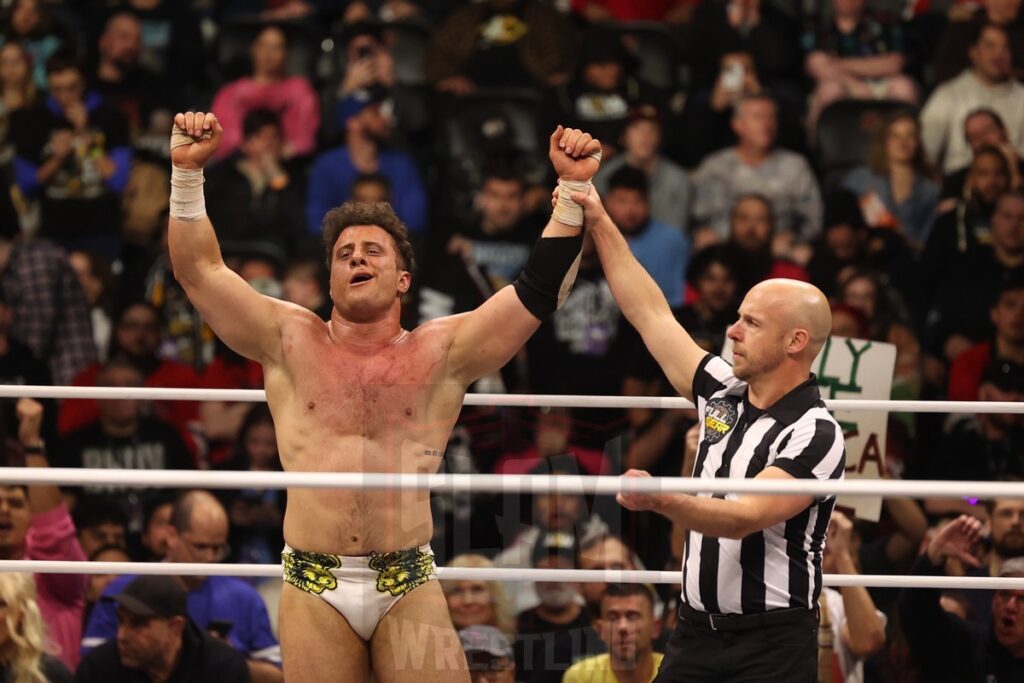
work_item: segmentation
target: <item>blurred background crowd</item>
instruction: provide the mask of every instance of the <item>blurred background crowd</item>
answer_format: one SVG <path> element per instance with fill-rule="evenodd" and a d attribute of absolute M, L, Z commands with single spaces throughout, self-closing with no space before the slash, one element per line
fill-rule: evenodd
<path fill-rule="evenodd" d="M 319 236 L 322 214 L 347 200 L 390 201 L 412 234 L 419 267 L 403 309 L 405 327 L 473 308 L 516 277 L 549 214 L 553 175 L 546 158 L 547 136 L 559 122 L 601 138 L 605 160 L 595 182 L 610 214 L 689 332 L 709 351 L 720 352 L 740 298 L 763 278 L 786 277 L 813 282 L 831 298 L 836 334 L 896 345 L 892 398 L 1018 401 L 1024 396 L 1024 2 L 1015 0 L 0 0 L 0 383 L 261 389 L 261 369 L 216 340 L 176 284 L 166 255 L 170 125 L 174 111 L 213 111 L 225 127 L 219 158 L 206 172 L 206 202 L 227 261 L 258 291 L 331 315 Z M 0 557 L 52 559 L 279 562 L 283 491 L 176 492 L 98 487 L 76 489 L 0 487 Z M 622 683 L 622 660 L 657 656 L 673 619 L 678 587 L 463 582 L 445 583 L 451 614 L 480 680 L 596 682 L 604 666 Z M 957 592 L 846 589 L 822 595 L 821 681 L 979 680 L 1024 667 L 1024 591 Z M 280 470 L 273 419 L 259 404 L 67 400 L 0 404 L 8 464 L 141 469 Z M 630 513 L 602 497 L 465 494 L 433 496 L 438 565 L 679 569 L 683 532 L 652 513 Z M 691 474 L 696 437 L 693 411 L 465 408 L 448 446 L 443 469 L 459 473 L 618 474 L 633 466 L 665 477 Z M 1024 575 L 1024 501 L 886 500 L 880 523 L 834 519 L 824 561 L 826 572 Z M 512 363 L 473 391 L 611 395 L 672 395 L 671 387 L 617 308 L 591 244 L 586 243 L 575 291 Z M 890 415 L 883 476 L 904 479 L 1015 480 L 1024 476 L 1024 421 L 1018 415 Z M 21 653 L 62 681 L 40 638 L 72 672 L 82 652 L 99 651 L 130 616 L 98 597 L 124 588 L 123 579 L 39 576 L 33 581 L 0 582 L 6 609 L 40 610 L 49 631 L 27 638 L 0 629 L 1 666 L 19 672 Z M 262 583 L 212 577 L 188 582 L 188 628 L 166 632 L 227 640 L 247 661 L 252 680 L 280 680 L 274 626 L 278 580 Z M 964 513 L 984 523 L 972 567 L 930 541 L 937 525 Z"/>

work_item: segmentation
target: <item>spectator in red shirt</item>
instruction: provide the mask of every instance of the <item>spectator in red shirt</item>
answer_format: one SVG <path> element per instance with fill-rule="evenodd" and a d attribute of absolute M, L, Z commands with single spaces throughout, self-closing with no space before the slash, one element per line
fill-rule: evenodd
<path fill-rule="evenodd" d="M 0 486 L 0 560 L 83 561 L 87 559 L 78 542 L 73 522 L 58 487 L 46 485 L 28 486 Z M 87 583 L 86 576 L 73 574 L 36 574 L 35 579 L 38 593 L 37 602 L 51 642 L 58 647 L 57 657 L 73 671 L 78 661 Z M 0 445 L 5 448 L 6 464 L 22 464 L 35 468 L 48 466 L 40 431 L 43 414 L 42 405 L 30 399 L 20 399 L 17 404 L 18 426 L 17 442 L 0 437 Z"/>
<path fill-rule="evenodd" d="M 126 306 L 117 317 L 115 323 L 110 358 L 125 360 L 136 367 L 145 377 L 144 387 L 193 388 L 198 386 L 199 378 L 191 367 L 174 361 L 162 359 L 157 355 L 161 344 L 159 311 L 149 303 L 135 302 Z M 200 451 L 190 427 L 198 425 L 199 411 L 197 402 L 185 401 L 153 402 L 153 415 L 174 425 L 194 455 Z M 97 401 L 90 399 L 65 400 L 59 412 L 58 427 L 61 434 L 65 435 L 97 420 L 99 415 Z M 96 363 L 84 369 L 72 381 L 73 386 L 95 386 L 102 365 Z"/>
<path fill-rule="evenodd" d="M 947 391 L 949 400 L 978 400 L 982 375 L 991 362 L 998 358 L 1024 366 L 1024 277 L 1012 277 L 1003 287 L 990 309 L 990 314 L 995 330 L 994 339 L 974 345 L 956 357 L 951 366 Z"/>

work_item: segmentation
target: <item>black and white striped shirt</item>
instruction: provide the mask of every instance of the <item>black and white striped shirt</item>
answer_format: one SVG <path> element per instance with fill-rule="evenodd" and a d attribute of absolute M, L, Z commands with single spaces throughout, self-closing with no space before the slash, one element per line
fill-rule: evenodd
<path fill-rule="evenodd" d="M 763 411 L 748 403 L 748 385 L 734 376 L 731 366 L 718 356 L 707 355 L 698 366 L 692 388 L 701 420 L 700 441 L 693 475 L 703 478 L 751 478 L 772 465 L 799 479 L 844 479 L 845 447 L 842 430 L 824 406 L 814 376 Z M 816 606 L 821 589 L 821 559 L 825 534 L 835 502 L 835 496 L 815 500 L 807 509 L 787 521 L 737 540 L 712 537 L 690 530 L 687 534 L 682 569 L 682 601 L 698 611 L 725 614 L 751 614 L 775 609 Z M 737 499 L 737 494 L 715 494 L 718 498 Z"/>

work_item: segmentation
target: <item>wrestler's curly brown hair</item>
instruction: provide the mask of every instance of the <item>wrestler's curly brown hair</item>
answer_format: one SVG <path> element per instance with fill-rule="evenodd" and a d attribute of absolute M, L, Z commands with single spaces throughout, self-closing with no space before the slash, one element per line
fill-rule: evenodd
<path fill-rule="evenodd" d="M 339 237 L 345 228 L 357 225 L 373 225 L 381 228 L 392 237 L 399 257 L 399 267 L 411 273 L 415 270 L 415 259 L 407 228 L 398 217 L 389 203 L 385 202 L 370 203 L 352 201 L 326 212 L 322 224 L 322 234 L 326 255 L 326 263 L 329 273 L 332 266 L 334 248 Z"/>

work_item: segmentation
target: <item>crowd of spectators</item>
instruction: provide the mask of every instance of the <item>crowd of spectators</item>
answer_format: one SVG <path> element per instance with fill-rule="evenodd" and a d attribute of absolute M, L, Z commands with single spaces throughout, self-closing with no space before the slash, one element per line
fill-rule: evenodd
<path fill-rule="evenodd" d="M 262 388 L 262 369 L 216 340 L 175 282 L 166 251 L 170 120 L 174 111 L 214 111 L 225 128 L 220 158 L 207 171 L 206 201 L 227 262 L 257 290 L 331 316 L 319 238 L 323 213 L 347 200 L 390 201 L 411 232 L 419 268 L 402 310 L 405 327 L 472 309 L 517 276 L 548 215 L 553 178 L 545 160 L 546 137 L 557 123 L 585 129 L 603 142 L 603 164 L 595 182 L 609 212 L 687 330 L 708 351 L 719 353 L 744 292 L 767 277 L 812 281 L 832 299 L 835 333 L 896 346 L 893 398 L 1020 401 L 1024 395 L 1024 4 L 1019 0 L 226 0 L 0 0 L 0 383 L 129 387 Z M 0 575 L 0 679 L 119 680 L 126 667 L 163 681 L 174 672 L 228 680 L 281 681 L 275 619 L 279 583 L 197 576 L 179 581 L 41 574 L 30 578 Z M 647 683 L 655 672 L 678 605 L 678 586 L 456 581 L 443 584 L 475 680 Z M 284 493 L 274 491 L 173 492 L 94 485 L 82 488 L 0 487 L 0 558 L 268 563 L 280 561 Z M 821 595 L 820 681 L 1024 681 L 1024 591 L 972 592 L 846 588 Z M 0 404 L 0 433 L 8 466 L 280 471 L 273 419 L 266 407 L 225 402 L 21 401 Z M 435 495 L 433 549 L 444 566 L 640 569 L 680 569 L 683 535 L 662 517 L 622 510 L 611 498 L 590 496 Z M 447 471 L 467 473 L 616 474 L 635 466 L 665 477 L 691 474 L 696 446 L 695 415 L 684 410 L 466 408 L 444 455 Z M 827 573 L 1024 576 L 1024 507 L 1017 500 L 886 500 L 878 524 L 835 515 L 822 562 Z M 591 242 L 585 240 L 574 292 L 506 368 L 474 385 L 474 391 L 614 395 L 669 395 L 671 387 L 617 307 Z M 1024 480 L 1024 421 L 1018 415 L 891 416 L 884 476 L 905 479 Z"/>

